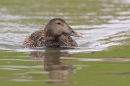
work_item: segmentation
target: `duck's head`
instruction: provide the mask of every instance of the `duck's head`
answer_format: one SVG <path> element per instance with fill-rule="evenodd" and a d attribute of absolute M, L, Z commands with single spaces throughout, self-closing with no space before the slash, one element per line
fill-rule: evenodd
<path fill-rule="evenodd" d="M 46 26 L 44 30 L 45 39 L 48 40 L 54 40 L 58 38 L 59 36 L 64 35 L 74 36 L 81 37 L 82 35 L 73 30 L 65 21 L 66 20 L 64 20 L 60 18 L 55 18 L 51 20 L 50 20 L 48 24 Z"/>

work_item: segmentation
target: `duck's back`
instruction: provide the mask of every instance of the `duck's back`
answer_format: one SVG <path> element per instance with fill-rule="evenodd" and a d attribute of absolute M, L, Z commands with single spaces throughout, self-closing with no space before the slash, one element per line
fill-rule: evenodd
<path fill-rule="evenodd" d="M 40 47 L 44 46 L 45 42 L 44 37 L 44 31 L 42 30 L 38 30 L 40 31 L 36 31 L 29 36 L 25 39 L 22 45 L 23 48 L 27 48 Z"/>

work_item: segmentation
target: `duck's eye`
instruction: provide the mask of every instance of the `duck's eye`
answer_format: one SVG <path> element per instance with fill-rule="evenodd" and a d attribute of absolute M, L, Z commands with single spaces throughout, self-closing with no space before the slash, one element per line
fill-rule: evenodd
<path fill-rule="evenodd" d="M 62 23 L 58 22 L 57 24 L 60 25 Z"/>

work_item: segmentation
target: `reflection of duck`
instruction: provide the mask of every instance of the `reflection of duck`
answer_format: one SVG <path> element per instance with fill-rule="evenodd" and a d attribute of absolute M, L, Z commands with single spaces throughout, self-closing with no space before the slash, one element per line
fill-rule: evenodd
<path fill-rule="evenodd" d="M 60 58 L 62 56 L 64 57 L 69 56 L 69 53 L 65 52 L 60 52 L 60 50 L 47 50 L 44 52 L 32 52 L 31 51 L 30 56 L 34 57 L 32 58 L 36 60 L 39 62 L 43 63 L 44 65 L 44 73 L 45 71 L 47 75 L 48 73 L 48 77 L 51 79 L 49 80 L 44 81 L 47 83 L 63 84 L 66 84 L 71 82 L 67 80 L 68 76 L 72 74 L 72 73 L 78 68 L 72 65 L 70 65 L 63 63 L 62 62 Z"/>
<path fill-rule="evenodd" d="M 25 48 L 41 47 L 53 47 L 68 46 L 72 47 L 76 46 L 74 47 L 78 46 L 75 40 L 72 39 L 71 36 L 76 36 L 81 37 L 82 35 L 73 30 L 63 19 L 59 18 L 55 18 L 51 20 L 50 21 L 46 26 L 44 30 L 40 30 L 33 33 L 28 37 L 27 37 L 23 43 L 22 47 Z"/>

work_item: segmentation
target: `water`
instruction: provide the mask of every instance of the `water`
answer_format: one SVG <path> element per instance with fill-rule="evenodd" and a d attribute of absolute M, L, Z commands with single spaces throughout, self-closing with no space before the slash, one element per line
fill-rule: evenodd
<path fill-rule="evenodd" d="M 21 0 L 13 0 L 9 1 L 5 0 L 0 2 L 0 48 L 1 52 L 0 59 L 0 70 L 2 71 L 0 79 L 2 81 L 22 81 L 33 82 L 37 83 L 38 82 L 42 82 L 54 84 L 83 85 L 103 86 L 104 85 L 109 86 L 113 84 L 116 86 L 116 83 L 111 81 L 109 85 L 106 81 L 109 80 L 105 75 L 120 75 L 129 74 L 128 68 L 124 69 L 122 67 L 129 67 L 127 63 L 130 59 L 128 58 L 124 58 L 120 57 L 116 58 L 111 57 L 107 58 L 90 58 L 92 57 L 86 58 L 85 54 L 83 58 L 79 57 L 84 53 L 106 50 L 110 47 L 120 45 L 124 45 L 127 41 L 124 42 L 124 40 L 128 40 L 130 37 L 130 0 L 100 0 L 96 1 L 92 0 L 74 0 L 76 1 L 71 0 L 67 1 L 63 0 L 64 1 L 42 0 L 28 0 L 25 2 Z M 65 19 L 68 24 L 79 33 L 83 34 L 83 38 L 73 38 L 78 42 L 79 47 L 74 49 L 61 50 L 57 50 L 33 49 L 22 49 L 21 46 L 23 41 L 28 35 L 37 30 L 43 29 L 49 20 L 58 17 Z M 81 54 L 75 58 L 71 57 L 71 54 L 77 54 L 77 53 Z M 106 84 L 101 83 L 98 75 L 102 75 L 100 77 Z M 120 76 L 115 77 L 111 77 L 117 80 Z M 90 78 L 84 77 L 82 73 L 83 73 Z M 127 77 L 126 82 L 122 80 L 122 83 L 127 83 Z M 121 62 L 126 62 L 123 64 L 118 64 Z M 122 69 L 118 69 L 119 65 Z M 84 82 L 87 78 L 88 82 Z M 112 68 L 115 72 L 113 74 Z M 122 79 L 120 77 L 119 83 Z M 104 63 L 108 61 L 108 64 Z M 97 73 L 93 72 L 97 70 Z M 95 84 L 91 83 L 95 81 Z M 82 78 L 79 76 L 81 74 Z M 98 70 L 102 70 L 101 72 Z M 12 73 L 9 71 L 13 71 Z M 124 77 L 126 76 L 121 76 Z"/>

